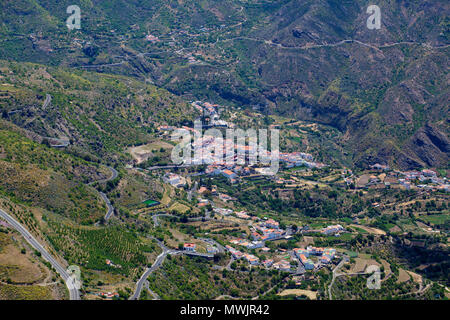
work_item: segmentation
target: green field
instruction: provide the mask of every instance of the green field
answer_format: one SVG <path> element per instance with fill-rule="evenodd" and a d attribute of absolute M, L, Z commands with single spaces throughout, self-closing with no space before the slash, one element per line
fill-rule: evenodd
<path fill-rule="evenodd" d="M 441 225 L 446 223 L 446 222 L 450 220 L 450 214 L 437 214 L 439 215 L 435 215 L 423 216 L 420 218 L 427 222 L 437 225 Z"/>
<path fill-rule="evenodd" d="M 143 202 L 143 204 L 147 205 L 149 207 L 155 206 L 160 204 L 160 202 L 153 200 L 150 199 Z"/>

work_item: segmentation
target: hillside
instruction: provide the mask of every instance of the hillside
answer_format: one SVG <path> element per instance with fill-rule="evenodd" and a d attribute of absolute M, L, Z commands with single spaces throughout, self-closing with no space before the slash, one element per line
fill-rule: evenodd
<path fill-rule="evenodd" d="M 269 1 L 185 1 L 182 6 L 176 1 L 137 2 L 123 1 L 87 1 L 81 5 L 84 16 L 82 29 L 71 32 L 64 26 L 66 2 L 19 0 L 2 2 L 3 39 L 0 52 L 9 59 L 75 67 L 111 73 L 130 75 L 153 82 L 177 94 L 193 98 L 206 98 L 230 104 L 257 107 L 268 112 L 333 125 L 345 135 L 344 143 L 351 162 L 363 167 L 374 162 L 388 163 L 400 168 L 447 167 L 449 147 L 447 114 L 449 97 L 447 64 L 449 52 L 449 7 L 447 1 L 381 1 L 382 27 L 379 31 L 366 29 L 366 1 L 301 0 Z M 144 36 L 149 33 L 159 37 L 157 42 L 147 42 Z M 126 95 L 117 88 L 116 97 Z M 190 56 L 198 62 L 185 63 Z M 74 76 L 60 73 L 57 78 Z"/>
<path fill-rule="evenodd" d="M 105 75 L 79 71 L 72 71 L 40 65 L 0 61 L 0 71 L 3 82 L 0 88 L 2 117 L 26 130 L 32 139 L 38 142 L 54 138 L 69 142 L 68 148 L 72 154 L 82 157 L 89 161 L 101 162 L 109 162 L 129 156 L 123 153 L 125 147 L 142 143 L 148 140 L 149 134 L 155 130 L 157 124 L 162 123 L 174 125 L 193 118 L 194 112 L 186 102 L 162 89 L 121 76 Z M 46 105 L 46 95 L 50 95 L 51 102 Z"/>
<path fill-rule="evenodd" d="M 81 10 L 81 27 L 70 31 L 66 25 L 68 0 L 2 0 L 0 10 L 0 299 L 146 300 L 203 299 L 276 300 L 392 299 L 437 300 L 450 298 L 448 270 L 449 262 L 450 119 L 449 106 L 450 4 L 445 0 L 376 0 L 381 10 L 381 29 L 368 29 L 367 0 L 82 0 L 77 3 Z M 174 164 L 171 157 L 177 142 L 172 140 L 172 129 L 190 129 L 198 118 L 215 131 L 191 130 L 195 136 L 182 142 L 185 150 L 208 153 L 224 150 L 223 139 L 211 135 L 229 133 L 228 129 L 279 129 L 279 138 L 270 134 L 270 155 L 279 154 L 276 173 L 270 175 L 262 163 L 252 164 L 252 156 L 227 156 L 227 162 Z M 81 272 L 81 289 L 67 287 L 70 268 L 77 266 Z M 384 290 L 375 290 L 367 285 L 376 266 Z M 252 144 L 243 147 L 226 137 L 226 149 L 254 151 Z"/>
<path fill-rule="evenodd" d="M 52 1 L 21 0 L 2 2 L 1 55 L 9 59 L 67 66 L 76 74 L 80 68 L 106 73 L 123 74 L 155 83 L 177 94 L 192 98 L 204 98 L 228 104 L 259 108 L 273 114 L 294 115 L 297 119 L 308 120 L 334 126 L 345 135 L 344 144 L 349 156 L 348 160 L 363 167 L 374 162 L 388 163 L 399 168 L 444 167 L 448 166 L 448 108 L 449 4 L 443 0 L 411 1 L 378 1 L 382 14 L 382 27 L 379 31 L 366 29 L 366 1 L 307 0 L 259 1 L 183 1 L 182 5 L 177 1 L 85 1 L 80 5 L 84 16 L 81 30 L 69 32 L 65 26 L 67 1 L 56 3 Z M 146 34 L 157 36 L 157 41 L 145 41 Z M 115 95 L 124 96 L 119 90 Z"/>

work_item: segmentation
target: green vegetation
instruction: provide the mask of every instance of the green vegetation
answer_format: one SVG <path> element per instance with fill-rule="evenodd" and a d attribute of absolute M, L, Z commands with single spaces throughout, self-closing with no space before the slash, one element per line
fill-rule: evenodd
<path fill-rule="evenodd" d="M 25 286 L 21 286 L 6 284 L 0 284 L 0 299 L 3 300 L 51 300 L 53 299 L 51 291 L 48 287 L 39 286 L 35 285 Z"/>
<path fill-rule="evenodd" d="M 161 269 L 149 277 L 150 287 L 156 293 L 163 299 L 211 299 L 223 295 L 230 295 L 234 297 L 249 298 L 253 296 L 266 291 L 279 282 L 284 277 L 275 271 L 256 270 L 252 269 L 248 272 L 231 271 L 223 270 L 222 272 L 211 270 L 211 263 L 201 258 L 185 257 L 184 256 L 178 257 L 175 256 L 167 259 Z"/>
<path fill-rule="evenodd" d="M 145 245 L 140 241 L 135 233 L 123 227 L 91 228 L 81 227 L 74 227 L 66 225 L 60 222 L 48 221 L 49 229 L 47 232 L 49 240 L 54 247 L 71 263 L 77 264 L 89 269 L 100 270 L 106 270 L 113 273 L 129 274 L 130 270 L 147 263 L 145 253 L 153 251 L 156 248 Z M 111 261 L 116 265 L 120 265 L 122 267 L 111 267 L 106 264 L 107 259 Z"/>

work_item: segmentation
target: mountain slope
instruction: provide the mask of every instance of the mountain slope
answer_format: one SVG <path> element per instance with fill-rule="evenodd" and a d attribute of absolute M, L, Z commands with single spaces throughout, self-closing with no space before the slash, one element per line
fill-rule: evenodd
<path fill-rule="evenodd" d="M 400 168 L 448 167 L 448 100 L 449 15 L 450 7 L 446 0 L 378 1 L 382 16 L 382 29 L 370 30 L 366 27 L 368 2 L 361 0 L 330 0 L 238 1 L 131 1 L 85 1 L 80 4 L 83 15 L 82 30 L 69 32 L 65 26 L 67 2 L 21 0 L 3 2 L 0 53 L 8 59 L 32 61 L 69 67 L 73 70 L 83 68 L 105 73 L 125 74 L 157 85 L 190 99 L 201 98 L 223 103 L 263 109 L 267 112 L 288 115 L 334 126 L 345 134 L 345 146 L 353 163 L 363 167 L 375 161 L 390 164 Z M 148 33 L 158 36 L 160 41 L 150 42 L 144 39 Z"/>

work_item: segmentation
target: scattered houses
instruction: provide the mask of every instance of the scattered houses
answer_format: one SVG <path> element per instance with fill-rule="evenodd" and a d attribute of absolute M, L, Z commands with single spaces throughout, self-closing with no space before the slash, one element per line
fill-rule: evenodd
<path fill-rule="evenodd" d="M 330 248 L 320 248 L 309 246 L 305 249 L 301 248 L 296 248 L 293 250 L 295 255 L 303 265 L 306 270 L 311 270 L 315 268 L 313 261 L 308 257 L 315 256 L 319 257 L 319 261 L 323 264 L 329 264 L 334 258 L 337 250 Z"/>
<path fill-rule="evenodd" d="M 264 243 L 260 241 L 250 241 L 243 239 L 234 239 L 229 242 L 236 245 L 239 245 L 247 248 L 248 249 L 255 249 L 264 247 Z"/>
<path fill-rule="evenodd" d="M 388 166 L 377 164 L 369 166 L 373 170 L 384 172 L 380 174 L 365 173 L 358 177 L 354 177 L 352 173 L 350 177 L 344 177 L 344 182 L 348 185 L 354 183 L 357 189 L 373 189 L 392 188 L 399 187 L 408 190 L 417 188 L 432 191 L 448 192 L 449 188 L 449 183 L 447 177 L 439 178 L 436 171 L 429 169 L 424 169 L 420 171 L 414 171 L 416 170 L 402 172 L 397 170 L 391 170 Z"/>

